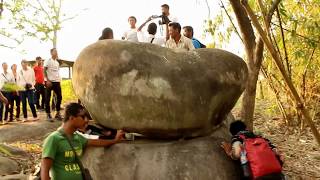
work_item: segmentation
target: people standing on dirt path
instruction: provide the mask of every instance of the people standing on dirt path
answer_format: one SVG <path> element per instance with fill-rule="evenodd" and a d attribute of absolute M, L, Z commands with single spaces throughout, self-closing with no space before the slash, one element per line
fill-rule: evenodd
<path fill-rule="evenodd" d="M 14 108 L 14 103 L 16 107 L 16 112 L 15 117 L 17 122 L 18 121 L 20 120 L 20 103 L 21 101 L 18 89 L 17 91 L 16 91 L 12 93 L 13 103 L 13 110 Z M 17 82 L 17 64 L 13 64 L 11 67 L 11 69 L 14 79 L 15 84 L 18 85 Z"/>
<path fill-rule="evenodd" d="M 3 115 L 3 110 L 5 109 L 3 120 L 4 124 L 5 123 L 13 121 L 13 102 L 12 93 L 13 93 L 11 89 L 7 87 L 7 86 L 14 84 L 14 78 L 12 74 L 8 70 L 8 66 L 6 62 L 5 61 L 2 65 L 3 72 L 2 72 L 0 77 L 2 85 L 3 85 L 1 89 L 2 94 L 5 96 L 8 101 L 8 103 L 4 106 L 0 106 L 1 120 Z M 9 119 L 8 121 L 8 117 L 9 115 Z"/>
<path fill-rule="evenodd" d="M 35 75 L 35 82 L 36 80 L 35 89 L 36 89 L 35 96 L 35 102 L 37 110 L 44 110 L 45 102 L 45 92 L 44 75 L 44 71 L 43 62 L 44 60 L 39 56 L 37 57 L 36 58 L 36 63 L 34 67 L 33 68 Z M 41 96 L 41 100 L 40 102 L 40 98 Z"/>
<path fill-rule="evenodd" d="M 65 108 L 64 120 L 62 127 L 56 131 L 50 134 L 45 140 L 43 145 L 41 167 L 41 180 L 49 180 L 50 178 L 49 174 L 51 174 L 51 180 L 77 179 L 82 180 L 82 175 L 81 164 L 79 164 L 78 159 L 82 156 L 84 151 L 86 147 L 91 146 L 95 146 L 106 147 L 120 142 L 123 138 L 123 131 L 118 130 L 116 135 L 113 140 L 94 139 L 87 139 L 76 132 L 79 129 L 83 128 L 88 122 L 88 120 L 85 109 L 83 106 L 77 103 L 69 103 Z"/>
<path fill-rule="evenodd" d="M 28 64 L 26 60 L 22 60 L 21 63 L 22 68 L 19 72 L 18 70 L 17 81 L 19 86 L 24 88 L 24 90 L 20 90 L 19 93 L 21 99 L 22 105 L 22 109 L 24 118 L 23 118 L 22 122 L 24 122 L 28 120 L 27 109 L 27 100 L 33 116 L 33 117 L 29 119 L 33 121 L 39 119 L 37 115 L 37 114 L 34 103 L 34 90 L 35 80 L 35 76 L 34 72 L 32 68 L 28 67 Z"/>
<path fill-rule="evenodd" d="M 56 112 L 55 119 L 60 120 L 62 120 L 60 113 L 62 97 L 61 86 L 60 81 L 61 83 L 61 79 L 59 71 L 58 53 L 55 47 L 50 50 L 51 56 L 51 58 L 50 58 L 44 62 L 44 73 L 46 81 L 46 98 L 45 96 L 46 101 L 45 108 L 47 115 L 47 119 L 52 122 L 51 110 L 50 108 L 51 90 L 52 92 L 53 90 L 57 97 L 57 99 L 55 107 Z"/>

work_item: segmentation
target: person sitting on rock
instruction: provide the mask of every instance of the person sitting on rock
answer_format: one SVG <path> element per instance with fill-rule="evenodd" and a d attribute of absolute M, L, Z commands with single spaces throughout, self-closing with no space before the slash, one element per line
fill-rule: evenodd
<path fill-rule="evenodd" d="M 103 28 L 102 34 L 99 38 L 99 40 L 112 39 L 114 39 L 113 32 L 114 31 L 110 28 L 108 27 L 104 29 Z"/>
<path fill-rule="evenodd" d="M 167 40 L 165 44 L 165 45 L 167 48 L 176 49 L 181 49 L 189 51 L 195 49 L 193 45 L 191 40 L 188 38 L 182 35 L 181 34 L 181 26 L 180 24 L 175 22 L 170 22 L 168 26 L 169 26 L 168 31 L 167 31 L 170 36 L 170 39 Z"/>
<path fill-rule="evenodd" d="M 281 171 L 283 163 L 279 156 L 275 146 L 271 144 L 269 140 L 256 135 L 252 132 L 248 131 L 245 124 L 240 119 L 231 123 L 229 130 L 232 135 L 232 143 L 222 142 L 221 146 L 224 150 L 228 156 L 235 160 L 240 160 L 244 175 L 244 179 L 267 180 L 282 180 L 284 177 Z"/>
<path fill-rule="evenodd" d="M 64 121 L 62 127 L 50 134 L 45 140 L 43 145 L 41 167 L 41 179 L 46 180 L 50 179 L 49 174 L 49 170 L 51 173 L 51 179 L 56 180 L 79 179 L 79 180 L 83 179 L 82 176 L 81 163 L 78 163 L 79 158 L 83 153 L 87 146 L 101 146 L 105 147 L 110 146 L 123 140 L 123 130 L 118 130 L 114 139 L 113 140 L 91 139 L 87 139 L 75 132 L 84 126 L 88 121 L 86 115 L 85 108 L 81 105 L 77 103 L 71 103 L 66 106 L 65 111 Z"/>

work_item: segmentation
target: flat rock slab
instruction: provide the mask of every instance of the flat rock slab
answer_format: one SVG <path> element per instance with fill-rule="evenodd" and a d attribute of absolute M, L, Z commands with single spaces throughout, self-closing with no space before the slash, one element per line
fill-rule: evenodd
<path fill-rule="evenodd" d="M 7 175 L 19 172 L 19 168 L 18 164 L 14 161 L 8 158 L 4 157 L 1 157 L 0 155 L 0 176 L 5 175 Z"/>
<path fill-rule="evenodd" d="M 154 180 L 235 180 L 240 179 L 241 173 L 240 165 L 236 163 L 228 157 L 220 146 L 222 139 L 211 137 L 205 137 L 189 140 L 164 142 L 156 141 L 136 141 L 118 144 L 114 145 L 109 148 L 91 148 L 87 149 L 82 160 L 85 166 L 88 167 L 92 175 L 95 180 Z"/>
<path fill-rule="evenodd" d="M 11 142 L 19 140 L 19 141 L 24 140 L 38 138 L 42 137 L 51 132 L 55 130 L 61 125 L 61 121 L 49 122 L 45 120 L 38 120 L 40 121 L 21 123 L 22 122 L 17 123 L 13 123 L 5 125 L 0 126 L 0 142 Z"/>
<path fill-rule="evenodd" d="M 199 49 L 187 52 L 177 52 L 170 49 L 147 43 L 135 43 L 123 41 L 103 40 L 86 47 L 79 55 L 73 67 L 73 85 L 75 92 L 89 111 L 94 120 L 107 127 L 126 130 L 140 133 L 150 137 L 161 138 L 194 137 L 210 134 L 213 126 L 220 124 L 233 107 L 243 91 L 247 77 L 247 66 L 241 58 L 229 52 L 218 49 Z"/>

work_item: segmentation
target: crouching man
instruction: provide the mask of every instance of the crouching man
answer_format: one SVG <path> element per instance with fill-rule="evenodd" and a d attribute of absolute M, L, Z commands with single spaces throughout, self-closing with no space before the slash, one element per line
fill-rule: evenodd
<path fill-rule="evenodd" d="M 64 122 L 61 128 L 56 131 L 52 133 L 46 138 L 44 142 L 42 154 L 41 171 L 41 179 L 46 180 L 50 179 L 49 174 L 49 170 L 51 173 L 51 180 L 62 180 L 66 179 L 71 180 L 83 180 L 83 175 L 81 169 L 82 164 L 78 162 L 79 156 L 80 158 L 84 151 L 87 146 L 102 146 L 107 147 L 119 142 L 123 139 L 123 132 L 120 130 L 118 130 L 116 135 L 113 140 L 94 139 L 87 139 L 80 135 L 76 131 L 82 128 L 88 123 L 88 119 L 85 110 L 83 106 L 77 103 L 70 103 L 65 109 L 65 115 Z"/>

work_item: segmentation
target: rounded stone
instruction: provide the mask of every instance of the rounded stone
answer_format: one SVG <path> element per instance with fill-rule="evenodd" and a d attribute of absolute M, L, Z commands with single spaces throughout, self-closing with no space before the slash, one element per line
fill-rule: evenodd
<path fill-rule="evenodd" d="M 87 108 L 94 120 L 107 127 L 137 132 L 150 137 L 172 138 L 201 136 L 210 134 L 213 126 L 220 124 L 224 117 L 229 113 L 244 90 L 247 77 L 247 68 L 245 62 L 239 57 L 229 52 L 218 49 L 199 49 L 187 52 L 176 51 L 148 43 L 134 43 L 125 41 L 103 40 L 88 46 L 82 51 L 75 62 L 73 69 L 73 86 L 76 94 Z"/>

